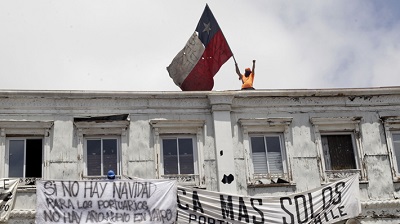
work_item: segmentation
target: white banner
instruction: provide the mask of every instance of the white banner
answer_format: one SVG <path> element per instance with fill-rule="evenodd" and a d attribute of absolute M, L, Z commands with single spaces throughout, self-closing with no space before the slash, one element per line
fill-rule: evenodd
<path fill-rule="evenodd" d="M 61 181 L 47 180 L 37 182 L 37 194 L 36 223 L 44 224 L 51 223 L 125 223 L 173 223 L 176 219 L 176 203 L 177 193 L 176 181 L 164 180 L 117 180 L 83 181 Z"/>
<path fill-rule="evenodd" d="M 199 223 L 203 224 L 216 223 L 220 224 L 225 223 L 300 223 L 317 224 L 333 223 L 358 216 L 361 212 L 361 208 L 359 196 L 359 189 L 358 174 L 345 179 L 325 185 L 319 188 L 310 191 L 279 197 L 246 197 L 238 195 L 231 195 L 197 189 L 181 187 L 178 188 L 178 223 Z"/>
<path fill-rule="evenodd" d="M 0 179 L 0 222 L 4 222 L 8 220 L 10 214 L 15 202 L 16 197 L 16 193 L 18 186 L 19 179 L 14 179 L 2 178 L 4 179 Z"/>

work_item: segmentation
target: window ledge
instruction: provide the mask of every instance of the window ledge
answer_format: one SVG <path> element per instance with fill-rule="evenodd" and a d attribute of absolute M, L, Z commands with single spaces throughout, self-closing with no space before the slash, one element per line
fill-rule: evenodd
<path fill-rule="evenodd" d="M 82 180 L 86 181 L 101 180 L 108 180 L 107 176 L 105 175 L 103 176 L 82 176 Z M 120 180 L 122 179 L 121 175 L 115 175 L 115 180 Z"/>
<path fill-rule="evenodd" d="M 22 193 L 36 193 L 36 185 L 31 185 L 33 186 L 18 186 L 17 191 L 17 192 Z"/>
<path fill-rule="evenodd" d="M 278 183 L 262 184 L 260 183 L 258 184 L 253 183 L 247 184 L 248 189 L 249 188 L 257 188 L 274 187 L 295 187 L 296 185 L 296 183 L 295 182 L 291 182 L 289 183 Z"/>
<path fill-rule="evenodd" d="M 329 182 L 323 182 L 322 181 L 321 186 L 327 185 L 340 180 L 341 179 L 331 179 L 333 180 L 329 180 Z M 365 185 L 363 184 L 369 184 L 369 181 L 367 180 L 359 180 L 359 184 Z"/>
<path fill-rule="evenodd" d="M 400 183 L 400 178 L 397 178 L 393 180 L 393 183 Z"/>
<path fill-rule="evenodd" d="M 173 174 L 171 175 L 161 175 L 162 179 L 171 180 L 177 181 L 178 185 L 184 186 L 188 186 L 199 187 L 201 186 L 199 179 L 199 175 L 197 174 Z"/>

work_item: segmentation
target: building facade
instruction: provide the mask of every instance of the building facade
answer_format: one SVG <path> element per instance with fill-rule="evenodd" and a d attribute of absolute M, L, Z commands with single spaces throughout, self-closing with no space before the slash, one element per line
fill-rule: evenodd
<path fill-rule="evenodd" d="M 180 185 L 197 187 L 209 190 L 249 196 L 273 196 L 286 195 L 310 190 L 335 180 L 357 173 L 360 178 L 359 190 L 361 199 L 362 213 L 354 220 L 347 222 L 376 223 L 400 223 L 400 87 L 386 88 L 234 91 L 186 92 L 107 92 L 85 91 L 0 91 L 0 178 L 21 178 L 15 206 L 7 223 L 34 223 L 36 200 L 35 179 L 53 179 L 86 180 L 104 178 L 108 170 L 114 170 L 118 178 L 135 177 L 153 179 L 176 179 Z"/>

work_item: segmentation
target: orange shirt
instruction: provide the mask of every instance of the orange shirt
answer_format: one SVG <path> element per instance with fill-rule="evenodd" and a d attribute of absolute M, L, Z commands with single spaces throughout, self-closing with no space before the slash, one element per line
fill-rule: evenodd
<path fill-rule="evenodd" d="M 243 84 L 242 85 L 242 89 L 247 88 L 251 88 L 253 87 L 254 75 L 253 73 L 249 73 L 251 74 L 247 77 L 244 75 L 242 75 L 242 80 Z"/>

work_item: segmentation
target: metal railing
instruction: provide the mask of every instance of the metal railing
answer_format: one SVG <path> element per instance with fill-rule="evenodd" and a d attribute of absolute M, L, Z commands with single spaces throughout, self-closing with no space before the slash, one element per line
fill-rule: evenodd
<path fill-rule="evenodd" d="M 168 175 L 162 175 L 160 176 L 164 179 L 175 180 L 179 183 L 177 184 L 186 185 L 196 185 L 196 186 L 200 185 L 200 179 L 198 174 L 170 174 Z"/>
<path fill-rule="evenodd" d="M 362 177 L 361 174 L 361 170 L 359 169 L 348 169 L 346 170 L 327 170 L 325 171 L 327 178 L 331 180 L 340 179 L 344 178 L 349 177 L 355 174 L 359 174 L 360 181 Z"/>

